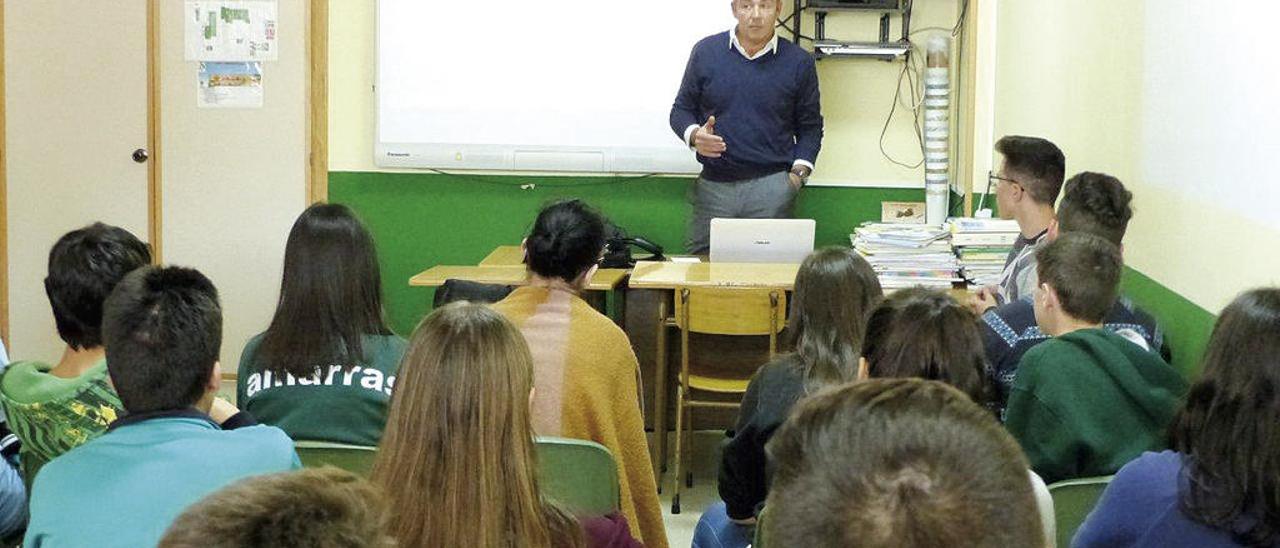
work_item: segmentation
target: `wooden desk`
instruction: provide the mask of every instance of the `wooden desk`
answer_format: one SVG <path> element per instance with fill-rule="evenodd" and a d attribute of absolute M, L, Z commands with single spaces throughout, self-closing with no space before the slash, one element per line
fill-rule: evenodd
<path fill-rule="evenodd" d="M 473 266 L 461 265 L 439 265 L 426 270 L 410 278 L 408 285 L 418 287 L 439 287 L 448 279 L 459 279 L 482 283 L 505 285 L 526 285 L 528 278 L 526 268 L 522 265 L 482 265 Z M 627 278 L 629 271 L 625 269 L 599 269 L 589 282 L 586 289 L 596 291 L 612 291 Z"/>
<path fill-rule="evenodd" d="M 504 265 L 508 266 L 524 264 L 524 252 L 519 245 L 506 245 L 495 248 L 490 254 L 480 261 L 479 266 L 499 266 Z"/>
<path fill-rule="evenodd" d="M 674 289 L 678 287 L 740 287 L 792 289 L 799 264 L 777 264 L 656 262 L 640 261 L 634 268 L 627 287 L 649 289 Z"/>

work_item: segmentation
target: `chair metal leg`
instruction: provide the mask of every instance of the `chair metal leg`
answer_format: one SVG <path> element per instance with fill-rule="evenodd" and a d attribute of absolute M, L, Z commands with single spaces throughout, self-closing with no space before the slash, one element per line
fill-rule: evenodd
<path fill-rule="evenodd" d="M 676 439 L 675 448 L 673 484 L 674 490 L 672 508 L 672 514 L 678 514 L 681 512 L 680 505 L 681 483 L 681 468 L 683 464 L 683 460 L 682 433 L 685 426 L 683 418 L 684 414 L 686 393 L 685 394 L 683 382 L 677 389 Z"/>
<path fill-rule="evenodd" d="M 684 442 L 686 449 L 686 453 L 692 454 L 692 438 L 693 426 L 692 417 L 693 405 L 685 405 L 685 417 L 686 429 L 680 433 L 684 436 Z M 684 478 L 685 486 L 691 488 L 693 484 L 692 466 L 686 465 L 686 474 Z M 677 481 L 681 479 L 677 476 Z"/>

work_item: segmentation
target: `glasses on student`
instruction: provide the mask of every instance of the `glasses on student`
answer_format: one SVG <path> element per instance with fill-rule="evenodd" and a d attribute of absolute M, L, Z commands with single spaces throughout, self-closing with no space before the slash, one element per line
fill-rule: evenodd
<path fill-rule="evenodd" d="M 1001 182 L 1006 182 L 1021 185 L 1021 183 L 1015 179 L 1003 177 L 997 175 L 993 172 L 989 172 L 988 176 L 989 178 L 989 183 L 993 186 L 997 186 Z"/>

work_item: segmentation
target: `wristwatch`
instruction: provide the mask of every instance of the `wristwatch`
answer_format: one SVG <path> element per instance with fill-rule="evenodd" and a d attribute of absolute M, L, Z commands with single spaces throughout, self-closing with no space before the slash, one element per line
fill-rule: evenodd
<path fill-rule="evenodd" d="M 800 180 L 802 187 L 806 184 L 812 170 L 803 165 L 795 165 L 790 171 L 790 173 L 796 175 Z"/>

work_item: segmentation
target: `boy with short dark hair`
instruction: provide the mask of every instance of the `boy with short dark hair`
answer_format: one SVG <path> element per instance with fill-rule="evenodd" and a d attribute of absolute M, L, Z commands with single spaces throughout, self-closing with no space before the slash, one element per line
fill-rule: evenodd
<path fill-rule="evenodd" d="M 1025 353 L 1015 378 L 1006 413 L 1006 426 L 1022 445 L 1034 471 L 1050 483 L 1064 479 L 1112 474 L 1143 451 L 1163 449 L 1165 442 L 1164 433 L 1187 387 L 1186 381 L 1159 356 L 1102 327 L 1103 320 L 1117 299 L 1122 263 L 1119 247 L 1098 236 L 1084 233 L 1068 233 L 1039 249 L 1036 257 L 1040 285 L 1033 297 L 1035 317 L 1041 329 L 1053 338 Z"/>
<path fill-rule="evenodd" d="M 221 428 L 210 416 L 227 414 L 229 405 L 214 398 L 222 378 L 218 362 L 222 331 L 222 313 L 215 287 L 195 269 L 144 267 L 131 272 L 117 286 L 103 305 L 102 329 L 109 374 L 128 415 L 113 422 L 105 434 L 62 455 L 42 468 L 32 489 L 31 518 L 24 543 L 28 546 L 154 546 L 181 510 L 207 494 L 241 478 L 301 467 L 290 439 L 278 428 L 254 425 L 252 418 L 241 412 L 222 422 Z"/>

